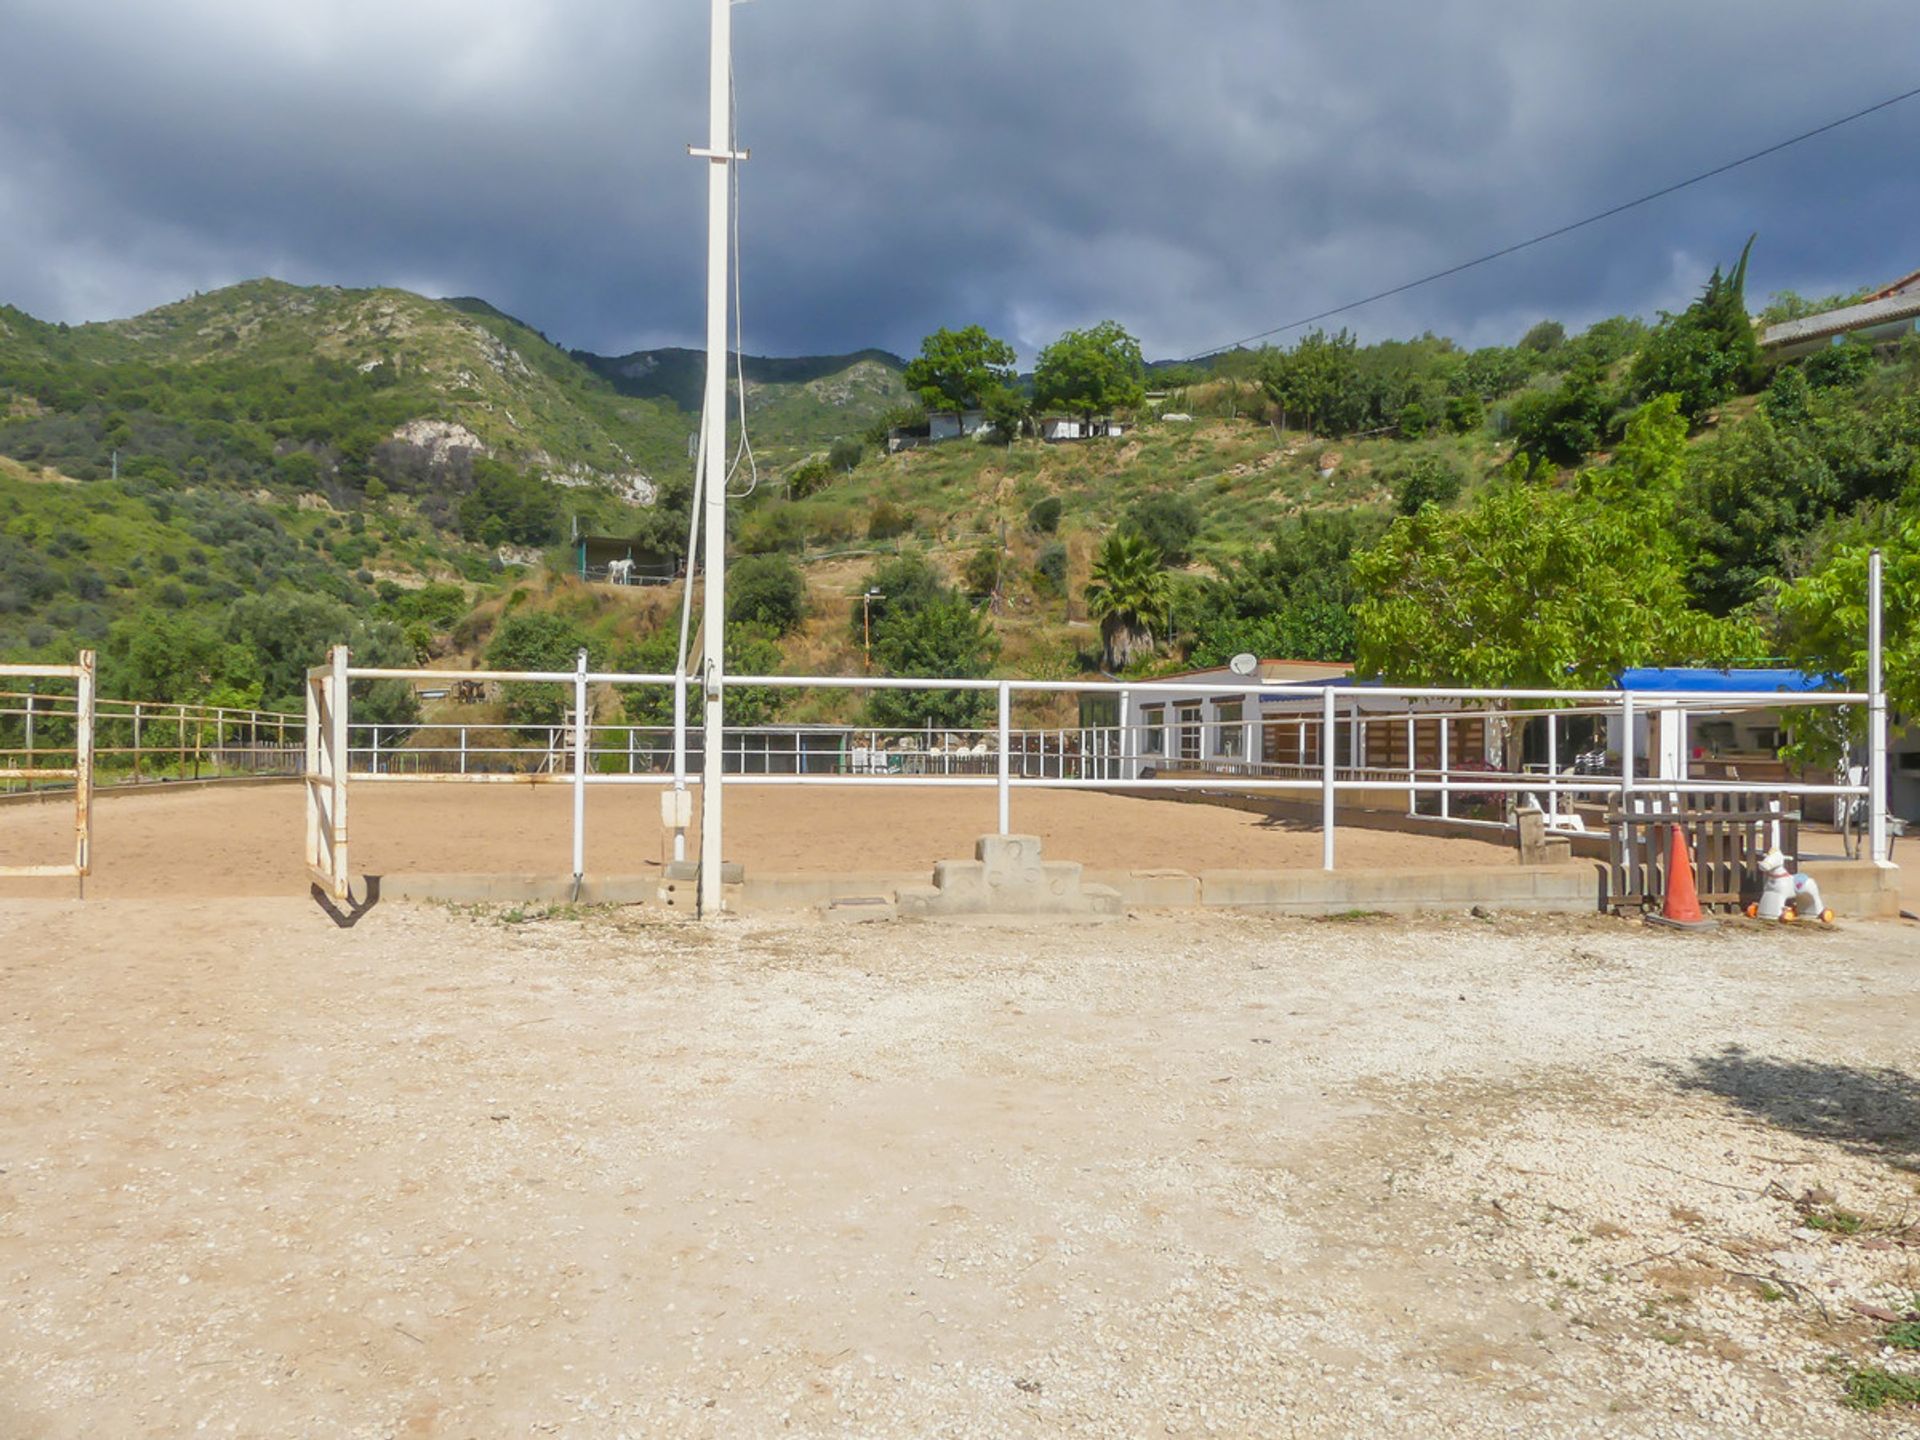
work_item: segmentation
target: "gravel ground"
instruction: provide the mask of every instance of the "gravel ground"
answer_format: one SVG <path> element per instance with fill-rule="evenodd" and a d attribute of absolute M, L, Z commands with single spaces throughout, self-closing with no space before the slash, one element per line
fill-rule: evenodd
<path fill-rule="evenodd" d="M 1878 1343 L 1920 1289 L 1920 1082 L 1914 1077 L 1920 930 L 1909 925 L 1668 935 L 1605 919 L 1285 920 L 1151 915 L 1103 926 L 661 922 L 631 910 L 542 917 L 386 905 L 342 931 L 305 903 L 126 901 L 0 905 L 0 1436 L 619 1436 L 623 1435 L 1874 1436 L 1911 1433 L 1920 1411 L 1845 1409 L 1847 1375 L 1866 1364 L 1920 1374 L 1920 1356 Z"/>

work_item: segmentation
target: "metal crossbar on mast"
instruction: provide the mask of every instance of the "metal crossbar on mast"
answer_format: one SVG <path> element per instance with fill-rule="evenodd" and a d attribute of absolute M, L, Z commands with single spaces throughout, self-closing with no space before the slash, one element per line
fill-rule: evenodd
<path fill-rule="evenodd" d="M 699 908 L 704 915 L 722 909 L 724 707 L 726 432 L 726 397 L 729 244 L 732 166 L 745 157 L 735 150 L 732 129 L 731 0 L 711 0 L 710 107 L 709 144 L 689 151 L 708 162 L 708 262 L 703 494 L 704 546 L 703 655 L 701 673 L 703 732 Z"/>

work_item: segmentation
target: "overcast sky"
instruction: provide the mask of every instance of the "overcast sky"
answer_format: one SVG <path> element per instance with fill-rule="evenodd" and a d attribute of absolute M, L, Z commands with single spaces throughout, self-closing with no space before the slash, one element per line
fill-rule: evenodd
<path fill-rule="evenodd" d="M 741 136 L 746 348 L 759 353 L 912 348 L 931 327 L 981 322 L 1031 353 L 1065 328 L 1116 317 L 1165 358 L 1213 346 L 1453 263 L 1696 172 L 1920 83 L 1910 0 L 1605 0 L 1462 0 L 1424 7 L 1389 0 L 753 0 L 735 7 Z M 0 297 L 48 320 L 108 319 L 251 276 L 480 295 L 569 345 L 609 352 L 699 339 L 704 255 L 703 170 L 683 149 L 705 130 L 706 2 L 682 0 L 0 0 Z M 1359 311 L 1345 321 L 1368 339 L 1432 329 L 1476 344 L 1509 341 L 1542 315 L 1572 322 L 1679 306 L 1757 230 L 1749 296 L 1850 288 L 1920 268 L 1920 98 L 1742 170 L 1513 259 Z"/>

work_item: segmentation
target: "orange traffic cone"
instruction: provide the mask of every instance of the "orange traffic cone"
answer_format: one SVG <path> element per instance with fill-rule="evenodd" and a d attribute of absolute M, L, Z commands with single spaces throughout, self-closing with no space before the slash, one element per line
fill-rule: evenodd
<path fill-rule="evenodd" d="M 1685 930 L 1706 930 L 1715 928 L 1717 922 L 1706 917 L 1699 902 L 1692 856 L 1681 826 L 1671 825 L 1671 844 L 1667 876 L 1667 886 L 1661 914 L 1647 916 L 1649 923 Z"/>

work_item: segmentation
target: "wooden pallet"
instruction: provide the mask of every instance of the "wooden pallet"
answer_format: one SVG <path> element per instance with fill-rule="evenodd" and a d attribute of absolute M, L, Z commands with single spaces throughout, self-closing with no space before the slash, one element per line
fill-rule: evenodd
<path fill-rule="evenodd" d="M 1665 895 L 1673 826 L 1682 827 L 1694 858 L 1699 899 L 1703 907 L 1736 910 L 1759 889 L 1758 860 L 1775 843 L 1789 857 L 1797 853 L 1800 813 L 1789 809 L 1785 796 L 1735 791 L 1676 795 L 1650 791 L 1628 797 L 1627 809 L 1607 812 L 1606 821 L 1612 839 L 1606 903 L 1614 910 L 1657 908 Z"/>

